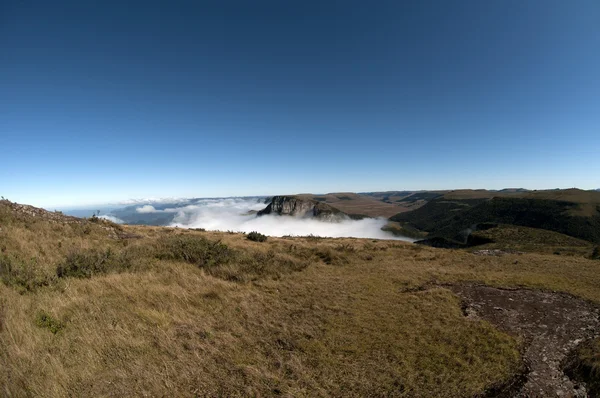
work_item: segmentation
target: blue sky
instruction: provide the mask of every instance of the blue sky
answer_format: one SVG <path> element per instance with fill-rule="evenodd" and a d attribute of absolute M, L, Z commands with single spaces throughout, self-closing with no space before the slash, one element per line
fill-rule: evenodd
<path fill-rule="evenodd" d="M 296 2 L 274 1 L 167 1 L 119 2 L 0 0 L 0 194 L 14 201 L 49 207 L 112 202 L 131 198 L 248 195 L 307 192 L 523 187 L 537 189 L 575 186 L 586 189 L 600 187 L 600 4 L 597 0 L 557 1 L 308 1 Z"/>

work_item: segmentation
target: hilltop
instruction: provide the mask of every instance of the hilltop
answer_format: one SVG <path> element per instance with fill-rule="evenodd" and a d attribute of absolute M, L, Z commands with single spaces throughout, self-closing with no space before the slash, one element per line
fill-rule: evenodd
<path fill-rule="evenodd" d="M 79 219 L 4 201 L 0 205 L 0 391 L 9 396 L 277 396 L 443 396 L 462 397 L 487 396 L 504 391 L 529 391 L 534 380 L 549 391 L 576 391 L 570 377 L 553 378 L 537 370 L 547 368 L 535 345 L 543 343 L 557 365 L 571 352 L 573 381 L 587 378 L 585 371 L 599 365 L 593 360 L 596 304 L 600 303 L 600 262 L 580 256 L 567 257 L 533 252 L 484 255 L 462 250 L 442 250 L 404 242 L 306 237 L 269 238 L 265 243 L 250 241 L 246 235 L 162 227 L 117 225 L 98 218 Z M 499 318 L 497 308 L 507 308 L 502 314 L 521 314 L 532 321 L 566 333 L 545 339 L 533 326 L 523 331 L 509 319 Z M 529 302 L 551 302 L 553 317 L 538 312 Z M 507 299 L 504 288 L 512 288 L 513 302 Z M 578 322 L 565 320 L 576 310 Z M 524 359 L 538 376 L 528 373 Z M 579 347 L 572 341 L 590 341 Z M 576 296 L 566 296 L 552 291 L 567 292 Z M 544 289 L 540 293 L 523 288 Z"/>

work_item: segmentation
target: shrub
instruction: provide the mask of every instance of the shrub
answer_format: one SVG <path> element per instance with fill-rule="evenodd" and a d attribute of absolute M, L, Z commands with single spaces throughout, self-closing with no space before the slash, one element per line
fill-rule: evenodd
<path fill-rule="evenodd" d="M 92 249 L 73 251 L 69 253 L 63 262 L 56 268 L 56 274 L 58 278 L 74 277 L 81 278 L 89 278 L 96 274 L 105 274 L 109 272 L 120 272 L 131 268 L 131 257 L 124 252 L 117 253 L 109 248 L 103 251 Z"/>
<path fill-rule="evenodd" d="M 234 251 L 224 244 L 219 241 L 212 241 L 203 237 L 178 235 L 161 238 L 158 242 L 155 257 L 164 260 L 176 260 L 183 261 L 194 264 L 200 267 L 208 268 L 226 263 L 234 257 Z"/>
<path fill-rule="evenodd" d="M 253 241 L 260 242 L 264 242 L 267 240 L 267 236 L 258 232 L 254 231 L 252 231 L 247 235 L 247 239 Z"/>
<path fill-rule="evenodd" d="M 230 281 L 241 282 L 254 280 L 265 277 L 271 277 L 278 278 L 283 274 L 304 269 L 308 266 L 308 260 L 282 253 L 271 251 L 265 252 L 257 250 L 234 250 L 219 241 L 212 241 L 203 237 L 184 235 L 177 235 L 162 238 L 158 241 L 155 254 L 158 259 L 182 261 L 192 264 L 204 269 L 210 275 Z"/>
<path fill-rule="evenodd" d="M 33 258 L 28 261 L 24 261 L 18 258 L 0 254 L 0 279 L 5 285 L 15 287 L 22 292 L 27 291 L 32 291 L 41 286 L 46 286 L 50 284 L 50 279 L 48 275 L 44 274 L 43 270 L 38 266 L 37 259 Z"/>

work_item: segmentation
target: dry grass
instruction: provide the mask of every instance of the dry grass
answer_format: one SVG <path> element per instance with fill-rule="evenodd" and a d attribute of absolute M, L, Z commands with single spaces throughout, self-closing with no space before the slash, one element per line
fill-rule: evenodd
<path fill-rule="evenodd" d="M 477 281 L 497 286 L 523 286 L 566 291 L 600 303 L 600 262 L 582 258 L 535 254 L 482 257 L 465 252 L 436 249 L 403 243 L 353 239 L 273 238 L 261 243 L 249 241 L 244 235 L 146 227 L 125 227 L 125 231 L 142 239 L 118 239 L 100 224 L 86 232 L 72 225 L 55 225 L 40 220 L 29 225 L 3 220 L 0 244 L 5 255 L 23 260 L 36 257 L 35 269 L 49 281 L 28 291 L 6 282 L 0 285 L 0 395 L 57 397 L 76 396 L 326 396 L 469 397 L 506 378 L 519 366 L 518 342 L 485 322 L 468 320 L 462 314 L 458 298 L 442 286 L 444 282 Z M 111 268 L 82 277 L 57 277 L 56 270 L 74 250 L 105 252 L 109 248 L 114 253 L 133 253 L 132 264 L 124 269 Z M 223 245 L 225 254 L 216 261 L 210 245 Z"/>

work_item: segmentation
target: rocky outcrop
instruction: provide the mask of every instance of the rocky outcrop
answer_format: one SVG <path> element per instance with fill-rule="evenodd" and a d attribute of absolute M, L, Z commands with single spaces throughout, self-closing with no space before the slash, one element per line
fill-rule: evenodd
<path fill-rule="evenodd" d="M 325 221 L 339 221 L 349 218 L 346 214 L 335 208 L 327 204 L 315 200 L 300 198 L 293 196 L 274 196 L 266 208 L 258 212 L 258 216 L 270 214 L 285 215 L 306 218 L 316 218 Z"/>
<path fill-rule="evenodd" d="M 21 204 L 4 199 L 5 200 L 0 200 L 0 211 L 5 211 L 10 212 L 12 216 L 18 219 L 32 219 L 47 220 L 51 222 L 74 223 L 78 223 L 82 222 L 82 219 L 65 215 L 61 212 L 57 211 L 51 212 L 44 209 L 28 205 Z"/>

